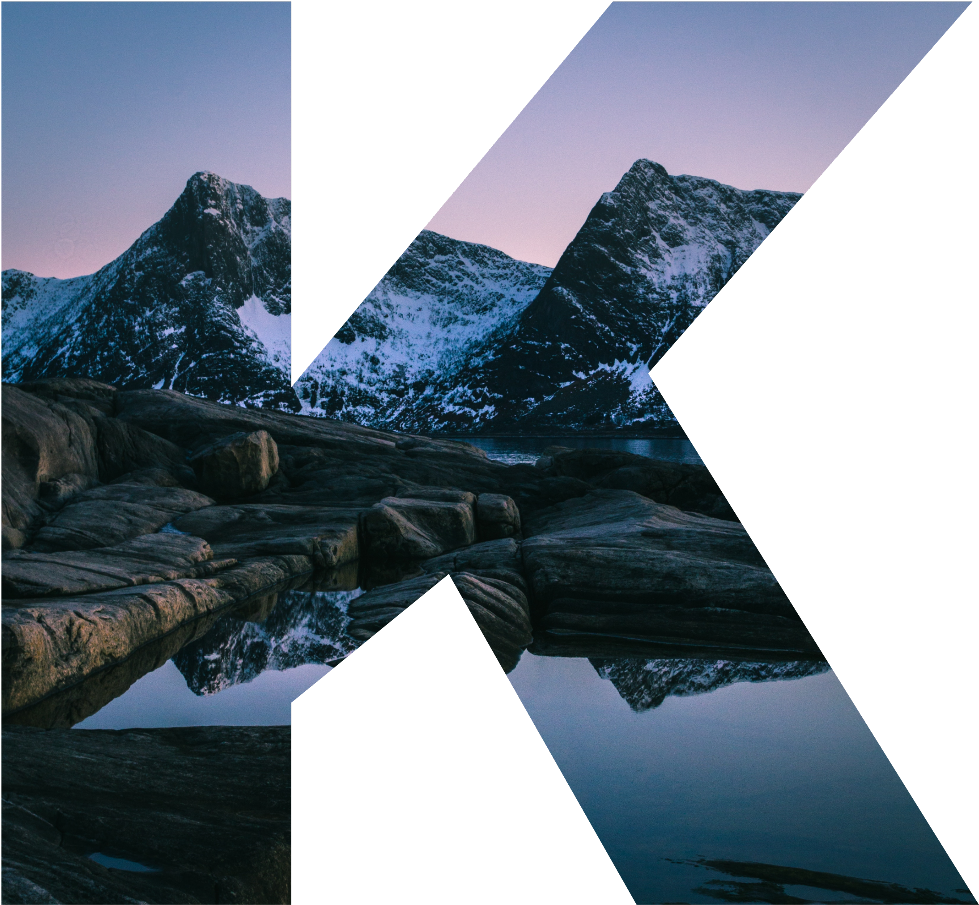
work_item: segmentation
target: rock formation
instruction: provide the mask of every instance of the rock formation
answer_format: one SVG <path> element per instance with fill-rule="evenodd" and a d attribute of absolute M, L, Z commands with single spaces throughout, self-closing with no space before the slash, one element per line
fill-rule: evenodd
<path fill-rule="evenodd" d="M 163 389 L 123 390 L 91 381 L 59 378 L 3 387 L 3 578 L 2 651 L 4 758 L 5 901 L 285 901 L 288 891 L 287 795 L 279 795 L 288 763 L 282 732 L 223 728 L 115 733 L 65 732 L 171 657 L 197 693 L 213 693 L 271 668 L 338 661 L 381 629 L 436 583 L 449 575 L 502 667 L 512 671 L 524 651 L 589 657 L 635 707 L 712 681 L 692 674 L 672 685 L 645 682 L 649 669 L 623 665 L 677 658 L 734 661 L 749 678 L 760 662 L 784 664 L 762 678 L 823 669 L 821 654 L 705 469 L 613 453 L 551 449 L 534 465 L 503 465 L 467 443 L 391 433 L 332 420 L 221 404 Z M 260 772 L 256 789 L 279 783 L 266 810 L 242 812 L 242 792 Z M 149 867 L 134 873 L 109 870 L 87 856 L 97 853 Z M 78 763 L 112 757 L 111 790 Z M 181 794 L 181 782 L 193 784 L 193 795 Z"/>

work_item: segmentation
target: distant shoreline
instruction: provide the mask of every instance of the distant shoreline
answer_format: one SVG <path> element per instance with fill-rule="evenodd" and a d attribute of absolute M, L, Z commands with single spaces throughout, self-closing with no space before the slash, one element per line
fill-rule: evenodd
<path fill-rule="evenodd" d="M 428 433 L 423 435 L 435 438 L 453 440 L 487 439 L 500 440 L 551 440 L 567 438 L 573 439 L 672 440 L 689 440 L 686 434 L 676 429 L 665 429 L 657 432 L 617 431 L 587 432 L 535 433 L 531 434 L 501 433 L 467 433 L 445 432 Z"/>

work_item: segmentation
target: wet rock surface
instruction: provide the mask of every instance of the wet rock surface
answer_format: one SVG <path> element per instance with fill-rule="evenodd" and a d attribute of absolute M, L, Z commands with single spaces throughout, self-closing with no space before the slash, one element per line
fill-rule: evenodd
<path fill-rule="evenodd" d="M 214 727 L 120 731 L 54 730 L 3 727 L 3 902 L 119 903 L 285 903 L 290 901 L 290 735 L 288 727 Z M 110 869 L 88 856 L 95 854 L 121 860 L 129 869 Z M 111 765 L 111 769 L 92 769 L 92 764 Z"/>
<path fill-rule="evenodd" d="M 357 525 L 361 510 L 354 508 L 286 505 L 276 504 L 244 504 L 235 506 L 212 506 L 178 518 L 172 525 L 177 530 L 201 536 L 210 542 L 217 556 L 233 556 L 240 559 L 254 556 L 298 554 L 310 557 L 317 567 L 332 568 L 358 559 L 359 551 Z"/>

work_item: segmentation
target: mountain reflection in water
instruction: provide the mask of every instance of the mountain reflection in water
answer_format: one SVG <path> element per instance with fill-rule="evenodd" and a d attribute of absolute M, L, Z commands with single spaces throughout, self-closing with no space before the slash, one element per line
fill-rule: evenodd
<path fill-rule="evenodd" d="M 968 901 L 963 882 L 824 660 L 772 661 L 759 652 L 743 660 L 672 657 L 608 657 L 584 647 L 583 656 L 561 657 L 524 652 L 509 678 L 584 811 L 637 902 L 796 901 L 868 901 L 836 877 L 868 877 L 867 883 L 923 890 L 921 901 Z M 303 585 L 254 599 L 101 676 L 87 689 L 82 685 L 18 718 L 28 722 L 113 729 L 181 725 L 271 724 L 288 722 L 291 702 L 360 644 L 348 634 L 348 607 L 374 579 L 353 570 L 319 576 Z M 782 873 L 760 876 L 761 864 L 799 865 Z"/>
<path fill-rule="evenodd" d="M 825 661 L 758 662 L 741 662 L 721 660 L 683 659 L 593 659 L 591 661 L 599 676 L 609 680 L 629 706 L 637 713 L 657 708 L 670 696 L 688 696 L 707 693 L 738 682 L 761 682 L 785 679 L 793 679 L 822 674 L 831 668 Z"/>
<path fill-rule="evenodd" d="M 330 664 L 343 660 L 358 644 L 345 633 L 348 622 L 347 605 L 363 592 L 357 589 L 340 591 L 287 591 L 280 593 L 274 608 L 261 619 L 246 619 L 236 614 L 228 616 L 204 637 L 187 645 L 172 660 L 195 695 L 211 695 L 231 686 L 249 682 L 267 670 L 279 672 L 308 664 Z"/>

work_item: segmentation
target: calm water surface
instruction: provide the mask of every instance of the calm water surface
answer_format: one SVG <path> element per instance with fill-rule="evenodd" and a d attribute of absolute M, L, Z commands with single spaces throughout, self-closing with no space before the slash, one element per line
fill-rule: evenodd
<path fill-rule="evenodd" d="M 629 889 L 639 903 L 710 902 L 732 899 L 724 876 L 695 862 L 700 859 L 756 861 L 928 888 L 964 901 L 963 883 L 832 672 L 825 665 L 799 664 L 796 678 L 771 678 L 786 674 L 784 665 L 753 664 L 758 681 L 738 681 L 740 665 L 705 661 L 595 660 L 524 655 L 510 679 Z M 346 605 L 361 591 L 282 592 L 273 610 L 261 619 L 226 616 L 208 633 L 78 726 L 108 728 L 289 723 L 291 702 L 357 645 L 346 633 Z M 797 901 L 870 901 L 837 892 L 785 886 Z M 668 677 L 651 692 L 641 679 L 650 670 Z"/>
<path fill-rule="evenodd" d="M 509 464 L 533 464 L 548 446 L 563 446 L 571 448 L 592 448 L 626 452 L 647 457 L 692 464 L 703 464 L 690 441 L 686 439 L 666 439 L 662 438 L 646 439 L 593 438 L 577 436 L 529 438 L 493 438 L 459 435 L 451 438 L 465 441 L 486 451 L 489 458 Z"/>

